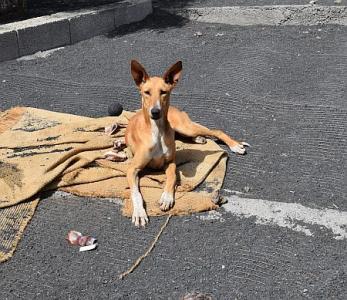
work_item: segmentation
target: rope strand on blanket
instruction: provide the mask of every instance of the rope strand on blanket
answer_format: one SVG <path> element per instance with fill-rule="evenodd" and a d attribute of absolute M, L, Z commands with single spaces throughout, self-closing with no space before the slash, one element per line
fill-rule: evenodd
<path fill-rule="evenodd" d="M 137 268 L 144 258 L 145 258 L 150 254 L 154 247 L 156 243 L 159 239 L 164 230 L 167 226 L 172 215 L 170 213 L 167 218 L 165 222 L 161 227 L 159 232 L 158 233 L 150 246 L 146 252 L 138 258 L 134 264 L 126 271 L 119 275 L 119 279 L 122 279 L 131 273 Z"/>

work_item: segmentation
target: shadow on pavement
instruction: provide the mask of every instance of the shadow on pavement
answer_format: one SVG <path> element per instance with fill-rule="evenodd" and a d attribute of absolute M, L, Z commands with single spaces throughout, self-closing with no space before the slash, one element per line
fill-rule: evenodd
<path fill-rule="evenodd" d="M 71 11 L 114 3 L 120 2 L 123 0 L 43 0 L 39 1 L 35 0 L 7 0 L 2 3 L 8 2 L 8 8 L 0 7 L 0 24 L 8 23 L 13 22 L 20 21 L 28 19 L 52 14 L 60 12 Z"/>
<path fill-rule="evenodd" d="M 107 37 L 112 38 L 118 36 L 122 36 L 131 33 L 146 29 L 151 30 L 155 30 L 161 32 L 168 28 L 175 27 L 181 27 L 185 25 L 189 20 L 180 16 L 169 13 L 159 8 L 154 8 L 153 13 L 142 21 L 136 23 L 123 25 L 118 27 L 113 31 L 106 35 Z"/>
<path fill-rule="evenodd" d="M 190 21 L 188 19 L 183 17 L 167 11 L 167 9 L 174 8 L 182 8 L 193 5 L 195 3 L 201 3 L 201 0 L 181 0 L 175 1 L 163 0 L 154 0 L 152 3 L 153 9 L 153 13 L 146 18 L 142 21 L 135 23 L 131 24 L 127 24 L 119 27 L 115 30 L 107 35 L 107 37 L 112 38 L 117 36 L 121 36 L 141 30 L 145 29 L 154 30 L 161 32 L 168 28 L 177 28 L 182 27 Z"/>

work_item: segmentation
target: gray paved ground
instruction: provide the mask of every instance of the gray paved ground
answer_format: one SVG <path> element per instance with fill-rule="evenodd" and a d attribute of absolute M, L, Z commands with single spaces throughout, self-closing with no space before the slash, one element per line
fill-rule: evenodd
<path fill-rule="evenodd" d="M 179 7 L 210 7 L 233 6 L 251 6 L 274 5 L 308 5 L 311 0 L 256 0 L 258 1 L 250 0 L 174 0 L 176 1 L 168 0 L 154 0 L 153 3 L 160 7 L 164 6 Z M 316 5 L 346 5 L 346 0 L 341 0 L 339 4 L 338 4 L 333 0 L 317 0 Z"/>
<path fill-rule="evenodd" d="M 345 159 L 346 151 L 346 71 L 347 36 L 345 27 L 332 26 L 320 27 L 240 27 L 189 22 L 159 12 L 144 22 L 105 37 L 99 37 L 70 46 L 55 52 L 45 59 L 13 61 L 0 63 L 0 110 L 16 105 L 25 105 L 92 116 L 105 116 L 110 101 L 120 101 L 126 109 L 139 108 L 139 100 L 129 72 L 129 60 L 136 57 L 146 66 L 151 74 L 160 74 L 164 68 L 179 58 L 184 61 L 184 76 L 172 99 L 173 104 L 187 111 L 193 119 L 211 127 L 220 127 L 236 138 L 245 140 L 253 145 L 246 157 L 230 155 L 224 188 L 239 191 L 250 188 L 249 194 L 254 198 L 299 203 L 309 207 L 346 209 Z M 112 282 L 118 273 L 123 271 L 142 253 L 157 231 L 163 219 L 152 219 L 147 230 L 135 230 L 129 220 L 120 216 L 118 204 L 100 200 L 85 199 L 59 194 L 45 197 L 23 238 L 15 257 L 0 267 L 0 295 L 4 298 L 55 298 L 176 299 L 187 291 L 198 290 L 211 294 L 217 299 L 344 299 L 346 295 L 346 242 L 332 239 L 331 233 L 312 228 L 318 233 L 312 238 L 283 228 L 255 224 L 253 219 L 238 219 L 222 211 L 224 221 L 216 220 L 204 221 L 194 216 L 174 218 L 154 251 L 135 272 L 122 282 Z M 99 238 L 100 248 L 93 252 L 81 254 L 66 246 L 65 233 L 72 228 L 93 234 Z M 203 34 L 198 37 L 193 35 L 198 31 Z"/>

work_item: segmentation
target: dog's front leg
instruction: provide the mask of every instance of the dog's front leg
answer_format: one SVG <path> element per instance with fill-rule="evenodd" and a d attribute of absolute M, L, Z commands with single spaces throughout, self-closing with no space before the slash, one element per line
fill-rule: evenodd
<path fill-rule="evenodd" d="M 176 181 L 176 166 L 175 162 L 170 162 L 167 166 L 165 171 L 166 175 L 167 178 L 165 187 L 160 199 L 159 203 L 160 205 L 160 209 L 164 211 L 168 210 L 173 206 L 174 202 L 174 196 Z"/>
<path fill-rule="evenodd" d="M 129 186 L 131 190 L 131 198 L 133 206 L 132 221 L 137 227 L 141 225 L 141 226 L 145 226 L 148 222 L 148 218 L 143 204 L 143 199 L 139 189 L 139 178 L 138 173 L 146 166 L 149 161 L 145 155 L 135 155 L 132 164 L 128 170 L 127 174 L 127 178 Z"/>

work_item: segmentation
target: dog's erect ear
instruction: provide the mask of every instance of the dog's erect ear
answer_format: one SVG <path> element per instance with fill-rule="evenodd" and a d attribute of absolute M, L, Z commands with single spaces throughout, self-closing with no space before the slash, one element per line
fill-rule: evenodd
<path fill-rule="evenodd" d="M 139 86 L 149 78 L 149 77 L 146 71 L 142 65 L 138 62 L 136 60 L 132 60 L 131 63 L 131 73 L 134 80 L 137 86 Z"/>
<path fill-rule="evenodd" d="M 176 85 L 178 81 L 180 78 L 182 71 L 182 63 L 183 62 L 179 61 L 174 64 L 164 73 L 163 77 L 165 81 L 167 84 Z"/>

